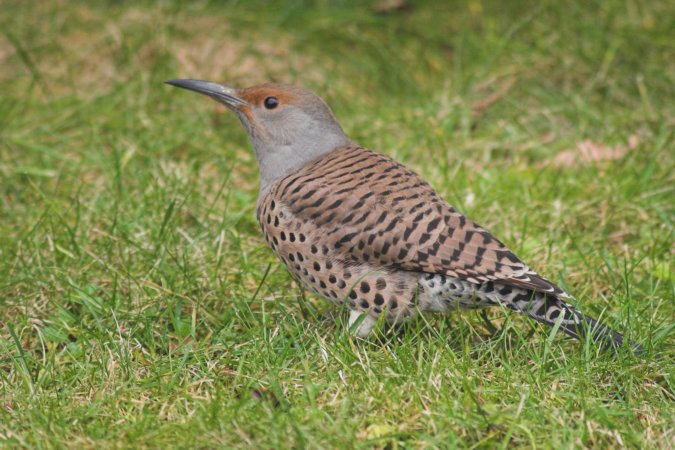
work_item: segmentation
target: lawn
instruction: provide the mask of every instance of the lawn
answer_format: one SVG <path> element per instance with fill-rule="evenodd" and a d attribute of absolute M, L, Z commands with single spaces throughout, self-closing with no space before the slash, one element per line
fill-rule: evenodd
<path fill-rule="evenodd" d="M 675 8 L 670 0 L 559 2 L 510 1 L 246 2 L 112 2 L 4 0 L 0 12 L 0 446 L 42 448 L 620 448 L 672 448 L 675 443 L 674 333 L 675 103 Z M 574 293 L 580 307 L 645 346 L 645 355 L 609 354 L 503 310 L 427 316 L 398 328 L 383 327 L 367 341 L 349 335 L 344 313 L 299 287 L 266 246 L 255 220 L 258 170 L 244 131 L 234 116 L 211 100 L 162 84 L 173 77 L 209 79 L 243 87 L 270 80 L 305 85 L 326 99 L 353 140 L 404 162 L 430 182 L 451 204 L 490 230 L 536 270 Z"/>

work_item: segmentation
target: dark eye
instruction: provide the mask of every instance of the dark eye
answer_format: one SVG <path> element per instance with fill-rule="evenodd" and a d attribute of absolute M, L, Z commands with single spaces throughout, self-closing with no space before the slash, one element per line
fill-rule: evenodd
<path fill-rule="evenodd" d="M 264 98 L 264 105 L 266 109 L 273 109 L 277 107 L 279 103 L 277 97 L 271 96 Z"/>

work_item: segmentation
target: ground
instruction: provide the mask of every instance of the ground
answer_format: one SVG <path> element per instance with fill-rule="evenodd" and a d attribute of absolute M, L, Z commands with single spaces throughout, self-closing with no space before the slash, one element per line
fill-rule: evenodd
<path fill-rule="evenodd" d="M 3 447 L 80 448 L 235 447 L 356 448 L 672 448 L 675 438 L 673 373 L 675 149 L 675 8 L 668 0 L 563 2 L 429 1 L 331 2 L 109 2 L 5 0 L 0 13 L 0 440 Z M 569 289 L 582 309 L 646 346 L 645 355 L 605 354 L 588 343 L 581 344 L 507 311 L 429 316 L 399 328 L 381 327 L 373 339 L 355 339 L 345 329 L 346 315 L 298 287 L 265 245 L 255 221 L 257 168 L 244 131 L 231 114 L 208 99 L 164 85 L 163 80 L 181 77 L 203 78 L 244 86 L 271 80 L 302 84 L 324 96 L 353 140 L 403 161 L 429 181 L 450 203 L 493 232 L 536 270 Z"/>

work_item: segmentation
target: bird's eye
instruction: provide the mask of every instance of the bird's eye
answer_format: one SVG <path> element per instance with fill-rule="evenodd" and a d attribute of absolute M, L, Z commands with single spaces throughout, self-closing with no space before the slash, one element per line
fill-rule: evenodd
<path fill-rule="evenodd" d="M 270 96 L 264 99 L 264 105 L 266 109 L 273 109 L 277 107 L 279 103 L 278 97 Z"/>

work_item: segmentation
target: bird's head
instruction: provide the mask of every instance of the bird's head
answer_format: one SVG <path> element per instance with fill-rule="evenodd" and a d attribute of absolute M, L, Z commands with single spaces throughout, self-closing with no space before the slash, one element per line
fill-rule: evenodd
<path fill-rule="evenodd" d="M 223 104 L 236 114 L 244 126 L 252 143 L 260 169 L 262 191 L 275 181 L 294 172 L 317 157 L 339 147 L 350 144 L 350 142 L 328 106 L 320 97 L 308 90 L 294 86 L 268 83 L 254 86 L 244 89 L 237 89 L 213 82 L 186 79 L 166 81 L 169 84 L 197 92 L 208 96 Z"/>

